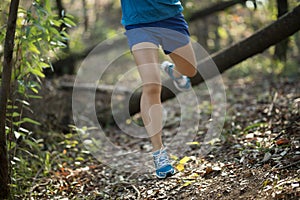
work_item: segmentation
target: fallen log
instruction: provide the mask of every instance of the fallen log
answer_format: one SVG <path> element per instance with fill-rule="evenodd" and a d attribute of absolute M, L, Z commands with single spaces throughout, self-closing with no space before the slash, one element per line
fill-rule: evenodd
<path fill-rule="evenodd" d="M 221 74 L 235 65 L 253 56 L 266 50 L 271 46 L 276 44 L 300 30 L 300 4 L 288 13 L 284 15 L 276 21 L 257 31 L 252 35 L 232 45 L 227 48 L 217 52 L 212 55 L 211 54 L 211 58 L 208 57 L 200 62 L 197 67 L 199 72 L 200 71 L 205 74 L 206 79 L 211 78 L 217 75 L 214 71 L 210 69 L 210 63 L 212 58 L 218 69 Z M 140 102 L 141 92 L 135 92 L 132 96 L 129 103 L 129 112 L 131 116 L 140 111 Z M 171 80 L 168 80 L 162 84 L 168 86 L 168 90 L 165 86 L 162 90 L 161 98 L 163 102 L 164 101 L 175 97 L 176 93 L 172 92 L 174 88 Z M 203 77 L 198 73 L 192 80 L 192 85 L 198 85 L 204 81 Z"/>
<path fill-rule="evenodd" d="M 118 46 L 127 45 L 127 41 L 124 37 L 120 40 L 116 40 L 111 43 L 102 44 L 100 48 L 95 45 L 81 52 L 77 53 L 72 53 L 63 58 L 60 59 L 56 61 L 52 64 L 54 71 L 51 70 L 53 69 L 46 69 L 45 72 L 47 78 L 51 78 L 53 75 L 57 76 L 61 76 L 65 74 L 74 74 L 75 70 L 75 66 L 76 62 L 82 60 L 88 56 L 92 51 L 94 55 L 95 54 L 100 54 L 104 52 L 108 51 Z M 207 8 L 196 11 L 191 14 L 187 19 L 188 22 L 193 22 L 199 19 L 204 18 L 208 16 L 224 10 L 235 5 L 241 3 L 243 3 L 247 0 L 230 0 L 232 1 L 220 2 L 212 5 Z M 1 58 L 1 54 L 0 52 L 0 56 Z"/>

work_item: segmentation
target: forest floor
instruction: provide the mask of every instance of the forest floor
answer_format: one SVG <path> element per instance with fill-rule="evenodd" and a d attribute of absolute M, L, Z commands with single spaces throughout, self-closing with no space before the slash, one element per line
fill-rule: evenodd
<path fill-rule="evenodd" d="M 188 146 L 184 156 L 178 157 L 172 157 L 172 161 L 177 170 L 176 175 L 160 181 L 152 174 L 134 174 L 113 169 L 98 161 L 88 153 L 81 153 L 86 149 L 79 144 L 74 148 L 56 149 L 69 157 L 71 161 L 63 163 L 57 167 L 53 167 L 47 177 L 37 176 L 29 190 L 26 196 L 35 199 L 225 199 L 284 199 L 288 200 L 295 199 L 300 199 L 300 95 L 300 81 L 296 78 L 292 79 L 268 76 L 263 78 L 244 78 L 232 80 L 229 76 L 224 75 L 223 79 L 226 87 L 227 103 L 227 115 L 221 137 L 214 141 L 213 147 L 209 153 L 203 156 L 197 153 L 202 144 L 203 132 L 198 132 L 192 144 L 181 144 Z M 136 142 L 124 142 L 124 138 L 117 133 L 121 130 L 114 126 L 108 126 L 104 129 L 115 142 L 128 144 L 128 148 L 149 148 L 149 140 L 143 140 Z M 179 123 L 177 118 L 169 122 L 165 129 L 165 133 L 173 133 Z M 47 93 L 59 102 L 57 91 Z M 173 100 L 165 103 L 172 108 Z M 204 119 L 209 121 L 209 111 Z M 196 87 L 195 90 L 202 91 L 200 87 Z M 167 141 L 170 134 L 163 138 Z M 79 153 L 81 159 L 75 159 Z M 203 104 L 203 109 L 206 109 L 207 104 Z"/>

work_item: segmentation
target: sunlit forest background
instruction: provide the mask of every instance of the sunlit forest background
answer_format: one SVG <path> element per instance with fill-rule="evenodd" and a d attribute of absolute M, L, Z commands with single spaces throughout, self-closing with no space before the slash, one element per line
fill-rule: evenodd
<path fill-rule="evenodd" d="M 80 128 L 75 126 L 72 117 L 71 99 L 72 95 L 72 84 L 83 61 L 98 44 L 108 41 L 111 45 L 99 52 L 113 52 L 119 45 L 127 45 L 126 41 L 114 39 L 116 35 L 123 35 L 124 29 L 120 22 L 122 14 L 119 0 L 29 0 L 20 2 L 17 22 L 11 91 L 7 105 L 6 134 L 8 156 L 10 199 L 107 199 L 111 198 L 130 199 L 164 199 L 163 193 L 188 199 L 192 197 L 219 199 L 238 198 L 241 194 L 247 199 L 296 199 L 300 197 L 299 174 L 300 147 L 299 143 L 300 63 L 300 31 L 290 37 L 260 53 L 234 66 L 222 74 L 225 85 L 228 105 L 226 120 L 222 137 L 216 144 L 219 148 L 208 158 L 189 157 L 189 161 L 174 157 L 174 162 L 184 168 L 178 168 L 185 178 L 172 179 L 169 185 L 158 189 L 153 182 L 130 182 L 125 175 L 119 174 L 95 159 L 83 145 L 77 132 L 84 131 L 89 127 Z M 200 44 L 211 56 L 250 36 L 258 30 L 277 20 L 279 11 L 290 11 L 300 4 L 298 0 L 259 0 L 237 1 L 231 6 L 220 10 L 211 6 L 231 1 L 209 0 L 182 0 L 185 17 L 188 23 L 192 40 Z M 101 82 L 99 112 L 106 112 L 110 104 L 109 100 L 110 89 L 126 71 L 135 67 L 129 50 L 126 55 L 107 70 Z M 4 59 L 4 44 L 10 1 L 2 0 L 0 7 L 0 58 L 2 63 Z M 239 175 L 234 176 L 227 188 L 217 185 L 217 181 L 225 180 L 230 170 L 235 174 L 242 174 L 247 181 L 244 192 L 236 193 Z M 98 119 L 112 139 L 117 143 L 125 139 L 119 136 L 117 129 L 109 117 Z M 203 111 L 203 125 L 205 120 L 209 121 L 211 106 L 208 98 L 199 105 Z M 124 86 L 131 89 L 139 78 L 138 73 L 133 73 Z M 168 126 L 169 133 L 175 129 L 179 122 L 170 119 Z M 198 17 L 194 14 L 212 7 L 209 14 Z M 140 144 L 127 143 L 149 149 L 147 140 Z M 198 148 L 199 142 L 192 143 L 190 152 Z M 206 86 L 201 84 L 194 89 L 203 92 Z M 200 172 L 192 171 L 201 165 L 206 167 Z M 172 108 L 173 99 L 165 104 L 171 105 L 170 112 L 178 108 Z M 260 179 L 251 178 L 254 173 L 262 175 Z M 161 51 L 161 60 L 168 59 Z M 212 180 L 204 186 L 200 186 L 204 181 Z M 243 166 L 255 171 L 241 170 Z M 0 68 L 1 80 L 3 67 L 1 63 Z M 274 172 L 281 168 L 288 171 Z M 135 119 L 138 123 L 140 119 L 138 114 Z M 179 115 L 176 110 L 173 116 Z"/>

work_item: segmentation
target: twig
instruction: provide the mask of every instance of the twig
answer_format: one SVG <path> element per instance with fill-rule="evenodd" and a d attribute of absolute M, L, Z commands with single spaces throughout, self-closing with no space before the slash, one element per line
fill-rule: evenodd
<path fill-rule="evenodd" d="M 139 200 L 140 198 L 140 192 L 135 186 L 131 184 L 132 188 L 136 191 L 138 196 L 137 199 Z"/>
<path fill-rule="evenodd" d="M 44 183 L 38 183 L 34 185 L 30 188 L 30 197 L 31 199 L 31 195 L 34 190 L 38 187 L 40 186 L 44 186 L 48 185 L 51 181 L 52 180 L 48 180 Z"/>
<path fill-rule="evenodd" d="M 279 139 L 285 132 L 283 129 L 274 139 L 275 140 Z"/>
<path fill-rule="evenodd" d="M 279 93 L 275 92 L 273 99 L 268 109 L 268 111 L 267 115 L 270 116 L 271 116 L 272 111 L 274 106 L 274 104 L 277 99 L 278 94 Z"/>
<path fill-rule="evenodd" d="M 300 160 L 297 161 L 288 165 L 277 168 L 272 169 L 272 171 L 277 170 L 285 169 L 295 165 L 300 164 Z"/>

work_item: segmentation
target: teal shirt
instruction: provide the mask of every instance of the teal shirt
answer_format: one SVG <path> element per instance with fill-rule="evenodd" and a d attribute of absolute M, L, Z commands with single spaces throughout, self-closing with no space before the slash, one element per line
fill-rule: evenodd
<path fill-rule="evenodd" d="M 182 12 L 183 10 L 180 0 L 121 0 L 122 14 L 122 18 L 121 22 L 124 26 L 129 25 L 144 23 L 148 23 L 163 20 L 174 16 Z"/>

